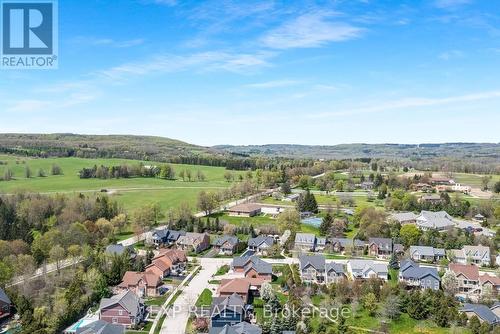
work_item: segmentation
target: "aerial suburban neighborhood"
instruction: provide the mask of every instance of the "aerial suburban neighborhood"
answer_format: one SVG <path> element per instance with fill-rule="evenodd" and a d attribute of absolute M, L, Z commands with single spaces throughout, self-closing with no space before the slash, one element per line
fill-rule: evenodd
<path fill-rule="evenodd" d="M 0 0 L 0 334 L 500 334 L 500 0 L 433 0 L 419 1 L 321 0 L 289 1 L 263 0 L 71 0 Z"/>

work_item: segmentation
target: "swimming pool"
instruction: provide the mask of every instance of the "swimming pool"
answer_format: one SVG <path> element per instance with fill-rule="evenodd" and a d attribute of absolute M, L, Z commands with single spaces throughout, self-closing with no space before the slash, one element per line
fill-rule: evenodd
<path fill-rule="evenodd" d="M 303 219 L 302 220 L 301 222 L 304 224 L 310 225 L 315 227 L 319 227 L 321 225 L 322 219 L 323 218 L 314 217 L 311 217 Z"/>

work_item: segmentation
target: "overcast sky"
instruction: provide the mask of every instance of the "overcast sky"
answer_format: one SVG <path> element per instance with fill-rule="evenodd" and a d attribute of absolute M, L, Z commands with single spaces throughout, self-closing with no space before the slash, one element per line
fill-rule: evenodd
<path fill-rule="evenodd" d="M 500 142 L 500 1 L 445 0 L 407 1 L 263 1 L 101 0 L 59 1 L 59 69 L 52 71 L 0 71 L 0 132 L 66 132 L 96 134 L 135 134 L 164 136 L 202 145 L 286 143 L 300 144 L 457 142 Z"/>

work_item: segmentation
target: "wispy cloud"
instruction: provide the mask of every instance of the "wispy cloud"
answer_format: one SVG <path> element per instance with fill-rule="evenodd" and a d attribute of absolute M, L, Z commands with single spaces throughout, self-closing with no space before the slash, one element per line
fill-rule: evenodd
<path fill-rule="evenodd" d="M 337 16 L 332 12 L 314 12 L 302 15 L 290 21 L 275 29 L 270 31 L 261 38 L 261 42 L 267 47 L 277 49 L 300 48 L 308 48 L 319 47 L 331 42 L 338 42 L 353 39 L 358 37 L 363 33 L 364 29 L 352 25 L 348 23 L 332 21 L 332 17 Z"/>
<path fill-rule="evenodd" d="M 435 6 L 439 8 L 446 9 L 454 8 L 456 7 L 465 5 L 471 2 L 471 0 L 436 0 L 435 2 Z"/>
<path fill-rule="evenodd" d="M 444 105 L 462 103 L 474 102 L 483 100 L 500 98 L 500 90 L 490 91 L 441 98 L 418 98 L 420 97 L 405 98 L 382 102 L 379 101 L 372 103 L 368 106 L 362 106 L 350 109 L 346 109 L 332 112 L 326 112 L 313 114 L 309 115 L 309 118 L 326 118 L 334 116 L 344 116 L 360 114 L 365 114 L 396 110 L 402 110 L 414 108 L 420 108 Z"/>
<path fill-rule="evenodd" d="M 458 50 L 451 50 L 440 53 L 438 56 L 439 59 L 447 61 L 453 59 L 457 58 L 461 58 L 465 55 L 462 51 Z"/>
<path fill-rule="evenodd" d="M 246 85 L 246 87 L 253 88 L 261 89 L 272 88 L 286 87 L 290 86 L 294 86 L 301 83 L 301 81 L 295 80 L 275 80 L 271 81 L 256 83 Z"/>
<path fill-rule="evenodd" d="M 77 37 L 72 40 L 73 43 L 78 44 L 94 46 L 104 46 L 116 48 L 127 48 L 136 46 L 144 44 L 144 39 L 133 39 L 120 41 L 109 38 L 82 37 Z"/>
<path fill-rule="evenodd" d="M 268 59 L 272 57 L 274 53 L 266 52 L 256 53 L 252 54 L 219 52 L 206 52 L 191 54 L 183 56 L 173 55 L 160 55 L 143 62 L 129 63 L 124 64 L 105 70 L 97 72 L 99 76 L 116 80 L 119 79 L 125 79 L 131 76 L 139 76 L 151 74 L 157 74 L 183 71 L 188 69 L 200 72 L 208 71 L 221 70 L 239 73 L 257 68 L 270 66 Z"/>

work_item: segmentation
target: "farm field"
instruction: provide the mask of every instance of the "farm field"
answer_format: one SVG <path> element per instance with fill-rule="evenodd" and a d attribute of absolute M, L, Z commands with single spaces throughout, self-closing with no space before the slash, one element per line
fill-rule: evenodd
<path fill-rule="evenodd" d="M 0 159 L 4 164 L 0 165 L 0 175 L 3 175 L 7 168 L 13 172 L 15 178 L 10 181 L 0 181 L 0 193 L 12 193 L 20 191 L 37 192 L 49 194 L 62 193 L 66 194 L 77 193 L 97 193 L 104 189 L 114 198 L 128 210 L 150 203 L 159 203 L 163 209 L 173 208 L 184 202 L 188 202 L 193 205 L 193 211 L 196 202 L 197 194 L 202 190 L 218 190 L 226 188 L 232 184 L 224 179 L 225 168 L 219 167 L 170 164 L 174 169 L 177 175 L 182 170 L 190 170 L 194 175 L 200 169 L 206 177 L 206 181 L 199 181 L 167 180 L 156 178 L 89 179 L 80 179 L 78 173 L 82 168 L 103 165 L 108 166 L 124 164 L 133 165 L 141 162 L 146 165 L 153 162 L 121 159 L 94 159 L 72 158 L 53 158 L 43 159 L 19 157 L 7 155 L 0 155 Z M 49 175 L 52 164 L 57 164 L 62 169 L 63 175 Z M 30 169 L 33 177 L 25 178 L 25 169 L 27 165 Z M 43 169 L 47 177 L 37 177 L 39 169 Z M 240 172 L 232 172 L 236 175 Z"/>

